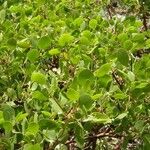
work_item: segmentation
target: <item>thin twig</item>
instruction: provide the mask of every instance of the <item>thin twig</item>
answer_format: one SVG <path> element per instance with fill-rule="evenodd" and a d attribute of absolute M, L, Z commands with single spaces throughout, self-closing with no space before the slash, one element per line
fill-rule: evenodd
<path fill-rule="evenodd" d="M 122 80 L 120 84 L 120 81 L 117 76 L 116 73 L 115 69 L 113 72 L 112 70 L 112 75 L 113 77 L 117 83 L 121 91 L 122 89 L 123 91 L 123 85 Z"/>

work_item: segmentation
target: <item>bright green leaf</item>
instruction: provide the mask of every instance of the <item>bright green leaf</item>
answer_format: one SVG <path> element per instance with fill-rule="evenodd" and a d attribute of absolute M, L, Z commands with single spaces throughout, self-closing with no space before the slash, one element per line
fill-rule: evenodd
<path fill-rule="evenodd" d="M 83 22 L 84 21 L 82 17 L 78 17 L 80 18 L 76 18 L 73 23 L 76 27 L 80 27 Z"/>
<path fill-rule="evenodd" d="M 17 45 L 21 48 L 30 48 L 30 41 L 26 38 L 22 40 L 17 42 Z"/>
<path fill-rule="evenodd" d="M 40 84 L 46 84 L 46 76 L 43 74 L 39 72 L 33 72 L 31 76 L 31 78 L 32 82 L 36 82 Z"/>
<path fill-rule="evenodd" d="M 71 44 L 73 42 L 74 38 L 73 36 L 68 33 L 64 33 L 66 34 L 62 34 L 59 39 L 58 42 L 60 46 L 64 46 L 68 44 Z"/>
<path fill-rule="evenodd" d="M 27 113 L 23 113 L 21 112 L 17 114 L 16 118 L 16 122 L 19 122 L 26 118 L 28 115 Z"/>
<path fill-rule="evenodd" d="M 116 93 L 114 96 L 115 99 L 123 99 L 127 98 L 127 95 L 123 93 Z"/>
<path fill-rule="evenodd" d="M 99 113 L 95 112 L 97 113 L 94 113 L 90 115 L 89 115 L 87 119 L 84 119 L 85 122 L 89 121 L 95 123 L 102 123 L 107 124 L 105 123 L 110 123 L 113 121 L 105 114 Z"/>
<path fill-rule="evenodd" d="M 89 27 L 93 29 L 95 29 L 97 26 L 97 20 L 95 19 L 91 19 L 89 22 Z"/>
<path fill-rule="evenodd" d="M 103 65 L 98 69 L 94 72 L 94 75 L 97 77 L 101 77 L 107 74 L 108 74 L 112 67 L 110 66 L 113 66 L 109 63 L 107 63 Z"/>
<path fill-rule="evenodd" d="M 144 82 L 139 84 L 134 88 L 138 89 L 142 89 L 144 88 L 149 84 L 147 82 Z"/>
<path fill-rule="evenodd" d="M 61 52 L 59 50 L 55 48 L 56 49 L 53 49 L 49 50 L 49 54 L 52 55 L 57 55 Z"/>
<path fill-rule="evenodd" d="M 122 113 L 117 116 L 116 119 L 120 119 L 120 120 L 127 116 L 128 114 L 128 112 L 124 112 L 126 113 Z"/>
<path fill-rule="evenodd" d="M 32 93 L 32 97 L 35 99 L 42 100 L 47 100 L 47 98 L 44 94 L 39 91 L 35 91 Z"/>
<path fill-rule="evenodd" d="M 34 136 L 38 133 L 39 129 L 39 125 L 37 123 L 31 122 L 33 123 L 29 123 L 28 127 L 25 134 L 28 136 L 29 135 L 34 135 Z"/>
<path fill-rule="evenodd" d="M 71 88 L 68 89 L 66 94 L 69 99 L 73 101 L 76 100 L 78 100 L 80 95 L 79 94 L 77 91 Z"/>
<path fill-rule="evenodd" d="M 39 145 L 41 144 L 25 144 L 23 150 L 42 150 L 41 146 Z"/>

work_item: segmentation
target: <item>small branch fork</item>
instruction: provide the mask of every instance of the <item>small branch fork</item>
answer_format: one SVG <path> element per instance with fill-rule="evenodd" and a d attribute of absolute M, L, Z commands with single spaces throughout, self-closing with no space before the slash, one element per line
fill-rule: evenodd
<path fill-rule="evenodd" d="M 112 73 L 113 78 L 114 78 L 120 89 L 121 90 L 123 90 L 124 82 L 122 78 L 118 76 L 116 70 L 113 70 Z"/>

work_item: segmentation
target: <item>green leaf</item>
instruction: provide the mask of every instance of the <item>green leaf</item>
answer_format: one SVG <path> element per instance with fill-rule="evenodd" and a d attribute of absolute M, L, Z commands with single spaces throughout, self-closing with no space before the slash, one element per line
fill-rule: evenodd
<path fill-rule="evenodd" d="M 120 50 L 119 52 L 118 50 L 118 54 L 117 58 L 120 63 L 125 66 L 128 66 L 129 61 L 129 57 L 127 51 L 123 50 Z"/>
<path fill-rule="evenodd" d="M 3 113 L 3 111 L 0 111 L 0 125 L 3 124 L 4 120 Z"/>
<path fill-rule="evenodd" d="M 139 43 L 143 43 L 144 41 L 144 39 L 145 37 L 143 33 L 134 33 L 133 36 L 133 41 Z"/>
<path fill-rule="evenodd" d="M 51 104 L 52 102 L 52 106 L 51 106 L 53 111 L 57 113 L 58 114 L 62 114 L 63 112 L 63 111 L 60 104 L 58 104 L 60 103 L 53 99 L 50 99 Z"/>
<path fill-rule="evenodd" d="M 41 111 L 44 116 L 49 117 L 51 116 L 51 113 L 47 111 Z"/>
<path fill-rule="evenodd" d="M 26 118 L 28 115 L 29 114 L 25 113 L 24 114 L 21 112 L 17 114 L 16 118 L 16 122 L 19 122 Z"/>
<path fill-rule="evenodd" d="M 137 121 L 136 121 L 134 126 L 136 129 L 137 130 L 141 133 L 143 132 L 144 128 L 144 124 L 145 124 L 143 120 L 139 120 Z"/>
<path fill-rule="evenodd" d="M 41 130 L 45 130 L 43 129 L 47 130 L 45 129 L 52 130 L 53 130 L 57 128 L 58 126 L 57 122 L 56 121 L 45 118 L 41 119 L 40 119 L 38 123 L 40 127 Z"/>
<path fill-rule="evenodd" d="M 127 39 L 128 41 L 128 37 L 127 33 L 122 33 L 118 35 L 118 40 L 122 43 L 124 43 Z"/>
<path fill-rule="evenodd" d="M 0 33 L 0 43 L 3 39 L 3 35 L 4 34 Z"/>
<path fill-rule="evenodd" d="M 71 88 L 68 89 L 66 94 L 69 99 L 70 100 L 74 101 L 79 99 L 80 96 L 78 92 Z"/>
<path fill-rule="evenodd" d="M 91 19 L 89 22 L 89 27 L 93 29 L 95 29 L 97 26 L 97 20 L 95 19 Z"/>
<path fill-rule="evenodd" d="M 30 48 L 30 41 L 26 38 L 22 40 L 17 42 L 17 45 L 21 48 Z"/>
<path fill-rule="evenodd" d="M 9 40 L 8 38 L 7 44 L 12 47 L 16 47 L 17 43 L 17 42 L 14 38 L 10 38 Z"/>
<path fill-rule="evenodd" d="M 60 46 L 64 46 L 68 44 L 71 44 L 73 42 L 74 38 L 73 36 L 68 33 L 64 33 L 66 34 L 62 34 L 59 39 L 58 42 Z"/>
<path fill-rule="evenodd" d="M 107 124 L 105 123 L 110 123 L 113 121 L 105 114 L 103 114 L 101 113 L 96 112 L 94 113 L 90 115 L 89 115 L 87 119 L 84 119 L 84 122 L 88 122 L 89 121 L 95 123 L 100 123 Z"/>
<path fill-rule="evenodd" d="M 115 118 L 121 120 L 122 119 L 128 115 L 128 112 L 125 112 L 120 114 Z"/>
<path fill-rule="evenodd" d="M 128 74 L 128 77 L 131 82 L 134 81 L 135 81 L 135 74 L 133 72 L 129 71 L 128 70 L 127 76 Z"/>
<path fill-rule="evenodd" d="M 42 150 L 41 146 L 39 145 L 41 144 L 36 143 L 38 144 L 25 144 L 23 150 Z"/>
<path fill-rule="evenodd" d="M 81 71 L 78 76 L 78 80 L 81 84 L 86 82 L 87 80 L 92 81 L 93 81 L 94 77 L 93 73 L 89 70 L 87 69 L 85 69 Z"/>
<path fill-rule="evenodd" d="M 123 93 L 116 93 L 114 96 L 115 99 L 123 99 L 127 98 L 127 95 Z"/>
<path fill-rule="evenodd" d="M 38 50 L 34 49 L 32 50 L 31 50 L 27 53 L 27 57 L 31 62 L 35 62 L 38 58 L 40 54 Z"/>
<path fill-rule="evenodd" d="M 86 94 L 82 94 L 79 99 L 79 104 L 82 109 L 83 107 L 83 106 L 88 110 L 91 108 L 94 102 L 90 96 Z"/>
<path fill-rule="evenodd" d="M 37 45 L 39 49 L 48 49 L 46 48 L 50 47 L 51 43 L 50 37 L 48 36 L 44 36 L 40 38 Z"/>
<path fill-rule="evenodd" d="M 82 25 L 83 21 L 84 21 L 82 17 L 78 17 L 80 18 L 76 18 L 73 22 L 74 26 L 79 27 Z"/>
<path fill-rule="evenodd" d="M 84 30 L 81 34 L 81 36 L 87 37 L 89 40 L 91 38 L 92 34 L 89 30 Z"/>
<path fill-rule="evenodd" d="M 9 105 L 5 105 L 2 107 L 4 120 L 9 121 L 13 121 L 14 117 L 15 117 L 15 113 L 14 109 L 10 106 Z"/>
<path fill-rule="evenodd" d="M 1 23 L 3 23 L 5 19 L 6 15 L 6 10 L 4 9 L 3 8 L 0 12 L 0 19 Z"/>
<path fill-rule="evenodd" d="M 35 99 L 42 100 L 40 101 L 44 100 L 43 101 L 48 99 L 44 94 L 39 91 L 35 91 L 32 93 L 32 97 Z"/>
<path fill-rule="evenodd" d="M 34 135 L 34 136 L 38 133 L 39 129 L 39 125 L 37 123 L 31 122 L 33 123 L 29 123 L 27 130 L 26 128 L 26 133 L 24 133 L 28 136 L 29 135 Z"/>
<path fill-rule="evenodd" d="M 79 123 L 75 123 L 74 126 L 75 130 L 74 128 L 75 132 L 75 139 L 77 143 L 78 146 L 82 149 L 83 149 L 84 141 L 84 130 L 81 124 Z"/>
<path fill-rule="evenodd" d="M 146 48 L 150 48 L 150 39 L 147 39 L 146 42 Z"/>
<path fill-rule="evenodd" d="M 125 50 L 131 50 L 133 46 L 133 42 L 130 40 L 126 40 L 123 44 L 124 51 Z"/>
<path fill-rule="evenodd" d="M 56 55 L 60 54 L 60 51 L 59 50 L 55 48 L 56 49 L 53 49 L 49 50 L 49 54 L 52 55 Z"/>
<path fill-rule="evenodd" d="M 14 98 L 16 95 L 16 91 L 12 88 L 8 88 L 7 90 L 7 94 L 10 98 Z"/>
<path fill-rule="evenodd" d="M 139 84 L 134 88 L 137 89 L 141 89 L 145 88 L 148 84 L 147 82 L 144 82 Z"/>
<path fill-rule="evenodd" d="M 150 144 L 150 135 L 147 133 L 146 132 L 143 136 L 144 143 L 143 144 L 143 150 L 149 150 Z"/>
<path fill-rule="evenodd" d="M 95 100 L 100 98 L 104 95 L 101 93 L 100 94 L 96 94 L 92 96 L 92 99 Z"/>
<path fill-rule="evenodd" d="M 5 121 L 3 124 L 3 128 L 4 128 L 7 133 L 8 131 L 8 133 L 12 131 L 13 127 L 12 122 L 8 121 Z"/>
<path fill-rule="evenodd" d="M 108 74 L 112 67 L 113 66 L 109 63 L 107 63 L 103 65 L 98 69 L 94 72 L 94 75 L 97 77 L 101 77 L 107 74 Z"/>
<path fill-rule="evenodd" d="M 58 135 L 57 136 L 57 132 L 54 130 L 45 130 L 43 134 L 44 134 L 46 140 L 51 141 L 56 140 Z"/>
<path fill-rule="evenodd" d="M 80 44 L 85 45 L 89 45 L 90 43 L 89 39 L 87 37 L 83 36 L 81 37 L 80 38 Z"/>
<path fill-rule="evenodd" d="M 40 84 L 46 84 L 46 76 L 43 74 L 39 72 L 33 72 L 31 76 L 31 80 L 32 82 L 36 82 Z"/>

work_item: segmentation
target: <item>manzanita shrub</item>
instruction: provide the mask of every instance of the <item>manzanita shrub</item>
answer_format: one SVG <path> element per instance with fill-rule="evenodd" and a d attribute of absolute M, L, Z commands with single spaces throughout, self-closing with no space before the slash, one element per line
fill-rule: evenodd
<path fill-rule="evenodd" d="M 0 0 L 0 149 L 3 150 L 103 150 L 125 150 L 129 149 L 146 150 L 150 150 L 150 48 L 150 0 L 120 0 L 116 1 L 106 0 L 6 0 Z"/>

